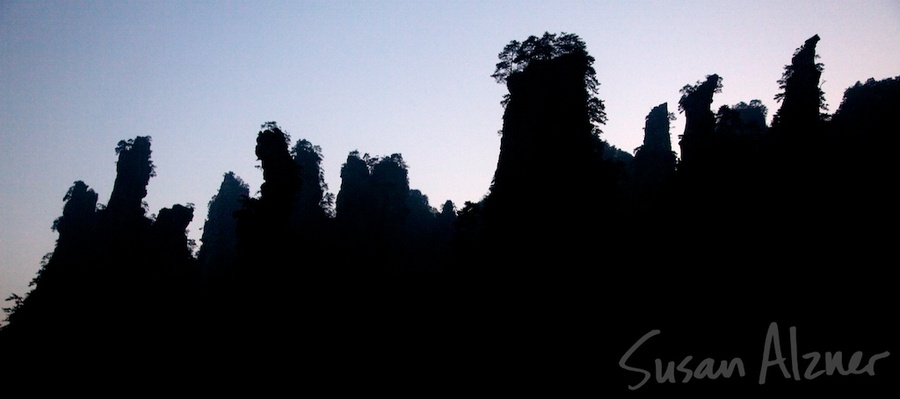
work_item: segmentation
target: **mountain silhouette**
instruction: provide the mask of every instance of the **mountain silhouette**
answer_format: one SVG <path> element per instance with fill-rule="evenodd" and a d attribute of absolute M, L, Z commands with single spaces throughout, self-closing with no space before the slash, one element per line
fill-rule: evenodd
<path fill-rule="evenodd" d="M 227 171 L 210 201 L 199 246 L 186 235 L 195 210 L 192 204 L 175 204 L 148 215 L 147 185 L 155 173 L 149 135 L 118 142 L 115 182 L 105 205 L 85 182 L 76 180 L 64 195 L 62 215 L 52 223 L 58 238 L 25 296 L 12 295 L 0 339 L 5 374 L 11 382 L 79 380 L 95 387 L 126 380 L 155 387 L 177 382 L 214 391 L 242 379 L 266 388 L 292 385 L 302 376 L 303 386 L 404 394 L 495 392 L 570 396 L 587 392 L 624 396 L 697 395 L 742 392 L 865 396 L 893 388 L 896 360 L 885 354 L 868 374 L 860 369 L 873 354 L 897 353 L 890 226 L 897 220 L 892 110 L 900 107 L 900 77 L 860 82 L 848 88 L 834 114 L 826 114 L 815 34 L 796 50 L 778 82 L 780 105 L 767 125 L 768 110 L 758 99 L 710 108 L 726 79 L 716 73 L 683 87 L 677 109 L 686 124 L 678 136 L 680 159 L 673 150 L 671 123 L 677 116 L 664 101 L 647 112 L 642 144 L 631 155 L 602 139 L 606 113 L 593 58 L 578 35 L 546 33 L 507 43 L 491 76 L 506 87 L 498 161 L 488 194 L 460 205 L 448 200 L 433 206 L 425 192 L 410 186 L 409 167 L 401 153 L 379 156 L 352 150 L 341 167 L 339 191 L 330 193 L 322 168 L 324 149 L 304 139 L 295 140 L 273 120 L 261 124 L 254 149 L 264 181 L 255 196 L 239 176 Z M 705 359 L 742 359 L 745 375 L 702 380 L 699 364 Z M 802 377 L 809 359 L 821 355 L 832 371 L 815 379 Z M 773 359 L 766 384 L 758 382 L 761 362 Z M 625 368 L 620 358 L 644 336 Z M 674 366 L 685 358 L 694 380 Z M 807 363 L 780 365 L 777 355 Z M 773 344 L 783 353 L 762 358 Z"/>

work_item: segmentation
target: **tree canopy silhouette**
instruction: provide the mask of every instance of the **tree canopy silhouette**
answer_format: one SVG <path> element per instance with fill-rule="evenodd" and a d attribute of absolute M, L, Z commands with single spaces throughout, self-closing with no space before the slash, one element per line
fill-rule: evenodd
<path fill-rule="evenodd" d="M 594 127 L 596 133 L 600 133 L 599 125 L 606 124 L 605 104 L 597 96 L 599 84 L 593 64 L 596 59 L 588 54 L 585 43 L 578 35 L 564 32 L 558 35 L 545 32 L 540 38 L 532 35 L 522 42 L 515 40 L 510 41 L 498 56 L 500 60 L 496 65 L 495 71 L 491 76 L 499 83 L 505 84 L 511 75 L 524 71 L 532 61 L 547 61 L 564 56 L 578 58 L 583 71 L 584 86 L 588 89 L 589 97 L 587 103 L 589 118 Z M 506 94 L 502 102 L 505 106 L 509 102 L 510 94 Z"/>

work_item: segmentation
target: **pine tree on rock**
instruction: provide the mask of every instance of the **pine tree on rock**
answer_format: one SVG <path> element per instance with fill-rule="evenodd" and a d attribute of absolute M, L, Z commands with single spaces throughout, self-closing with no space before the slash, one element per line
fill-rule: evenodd
<path fill-rule="evenodd" d="M 603 102 L 596 96 L 598 84 L 593 66 L 594 58 L 588 54 L 585 44 L 577 35 L 564 33 L 560 35 L 545 33 L 541 38 L 532 36 L 523 42 L 511 41 L 499 55 L 500 61 L 493 76 L 500 83 L 505 83 L 509 91 L 503 102 L 505 107 L 500 152 L 489 195 L 484 202 L 485 227 L 496 247 L 547 249 L 554 247 L 578 247 L 585 231 L 596 234 L 602 231 L 595 226 L 602 218 L 602 210 L 613 203 L 617 172 L 603 156 L 607 144 L 599 138 L 599 125 L 605 123 L 606 117 Z M 499 253 L 510 252 L 500 248 Z"/>
<path fill-rule="evenodd" d="M 816 133 L 820 131 L 820 123 L 823 118 L 821 111 L 827 109 L 824 100 L 824 93 L 820 87 L 820 79 L 824 68 L 822 63 L 817 62 L 816 46 L 820 39 L 819 35 L 814 35 L 798 48 L 792 57 L 790 65 L 786 65 L 782 78 L 778 81 L 781 92 L 776 95 L 775 99 L 781 102 L 781 106 L 773 118 L 772 127 L 776 134 L 789 137 L 788 142 L 798 146 L 815 138 Z"/>

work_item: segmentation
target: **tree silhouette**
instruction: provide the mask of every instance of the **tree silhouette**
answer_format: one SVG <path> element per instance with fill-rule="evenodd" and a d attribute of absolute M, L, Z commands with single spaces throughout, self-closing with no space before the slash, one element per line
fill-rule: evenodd
<path fill-rule="evenodd" d="M 578 68 L 583 68 L 584 85 L 589 94 L 586 104 L 590 121 L 593 125 L 595 135 L 600 133 L 599 125 L 605 124 L 606 120 L 605 107 L 602 101 L 597 96 L 599 83 L 596 77 L 596 72 L 592 65 L 595 59 L 587 53 L 585 42 L 577 35 L 564 32 L 558 35 L 545 32 L 542 37 L 530 36 L 524 42 L 510 41 L 499 55 L 500 61 L 496 65 L 495 71 L 491 76 L 499 83 L 505 84 L 511 75 L 524 71 L 532 61 L 548 61 L 565 55 L 579 59 Z M 505 95 L 502 102 L 504 106 L 509 102 L 511 94 Z"/>

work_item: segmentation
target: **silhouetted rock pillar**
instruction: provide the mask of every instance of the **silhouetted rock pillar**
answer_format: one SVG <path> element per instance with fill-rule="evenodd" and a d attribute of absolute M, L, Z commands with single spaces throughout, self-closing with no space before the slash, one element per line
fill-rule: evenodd
<path fill-rule="evenodd" d="M 147 136 L 139 136 L 132 140 L 119 142 L 116 151 L 118 155 L 117 168 L 117 174 L 112 193 L 106 208 L 106 213 L 118 217 L 139 217 L 145 214 L 141 203 L 147 194 L 147 185 L 150 179 L 154 174 L 154 167 L 150 159 L 151 153 L 151 139 Z"/>
<path fill-rule="evenodd" d="M 667 103 L 663 103 L 653 108 L 646 117 L 645 122 L 643 145 L 636 149 L 633 162 L 634 173 L 633 178 L 635 201 L 639 212 L 651 211 L 647 206 L 662 207 L 666 205 L 659 196 L 668 188 L 674 175 L 677 161 L 675 154 L 672 150 L 670 131 L 670 122 L 674 116 L 668 112 Z M 660 208 L 659 212 L 653 210 L 654 214 L 663 213 Z"/>
<path fill-rule="evenodd" d="M 208 213 L 201 238 L 201 246 L 197 255 L 201 278 L 200 289 L 201 296 L 212 303 L 220 302 L 225 291 L 234 289 L 235 277 L 235 264 L 237 253 L 237 224 L 235 213 L 240 210 L 243 202 L 249 198 L 249 186 L 232 172 L 227 172 L 224 176 L 217 193 L 208 204 Z"/>
<path fill-rule="evenodd" d="M 705 81 L 693 86 L 688 85 L 681 90 L 682 96 L 679 102 L 680 109 L 685 115 L 685 124 L 684 133 L 680 136 L 681 158 L 680 169 L 686 173 L 691 173 L 705 169 L 709 166 L 709 161 L 714 155 L 715 147 L 714 143 L 715 117 L 711 109 L 714 94 L 721 90 L 721 78 L 715 74 L 707 76 Z"/>
<path fill-rule="evenodd" d="M 100 287 L 95 286 L 96 236 L 96 211 L 98 195 L 82 181 L 76 181 L 64 197 L 63 215 L 54 221 L 54 228 L 59 235 L 54 251 L 45 259 L 40 272 L 32 282 L 34 288 L 27 294 L 22 302 L 9 316 L 9 323 L 3 330 L 5 343 L 10 343 L 16 346 L 3 349 L 9 353 L 20 350 L 30 356 L 39 357 L 46 353 L 54 353 L 59 349 L 78 344 L 80 331 L 88 331 L 91 326 L 88 318 L 83 317 L 84 309 L 97 306 L 93 292 Z"/>
<path fill-rule="evenodd" d="M 600 198 L 601 177 L 597 171 L 600 155 L 595 153 L 593 132 L 586 106 L 588 95 L 584 80 L 586 66 L 582 55 L 572 54 L 545 61 L 532 61 L 524 71 L 515 73 L 508 78 L 507 84 L 510 95 L 504 114 L 500 153 L 490 194 L 485 201 L 487 227 L 497 242 L 538 249 L 554 245 L 550 242 L 580 230 L 572 222 L 580 223 L 596 219 Z M 567 217 L 578 214 L 573 220 Z"/>
<path fill-rule="evenodd" d="M 822 64 L 816 62 L 816 46 L 820 39 L 817 34 L 806 41 L 795 53 L 791 60 L 791 64 L 785 67 L 783 78 L 779 80 L 780 86 L 784 91 L 775 98 L 782 101 L 781 107 L 773 117 L 772 127 L 776 134 L 789 136 L 799 143 L 810 139 L 819 129 L 820 111 L 823 107 L 823 93 L 820 88 L 820 80 L 822 73 Z"/>
<path fill-rule="evenodd" d="M 301 183 L 297 165 L 291 157 L 288 149 L 289 137 L 273 122 L 267 122 L 258 134 L 255 152 L 261 164 L 264 181 L 261 185 L 259 198 L 251 198 L 245 201 L 241 210 L 237 211 L 237 267 L 236 274 L 242 289 L 232 291 L 233 299 L 240 306 L 238 310 L 249 318 L 244 327 L 258 330 L 274 328 L 272 323 L 286 317 L 288 309 L 295 305 L 301 293 L 297 288 L 300 266 L 291 254 L 296 252 L 302 243 L 293 242 L 290 227 L 290 221 L 294 200 Z"/>

